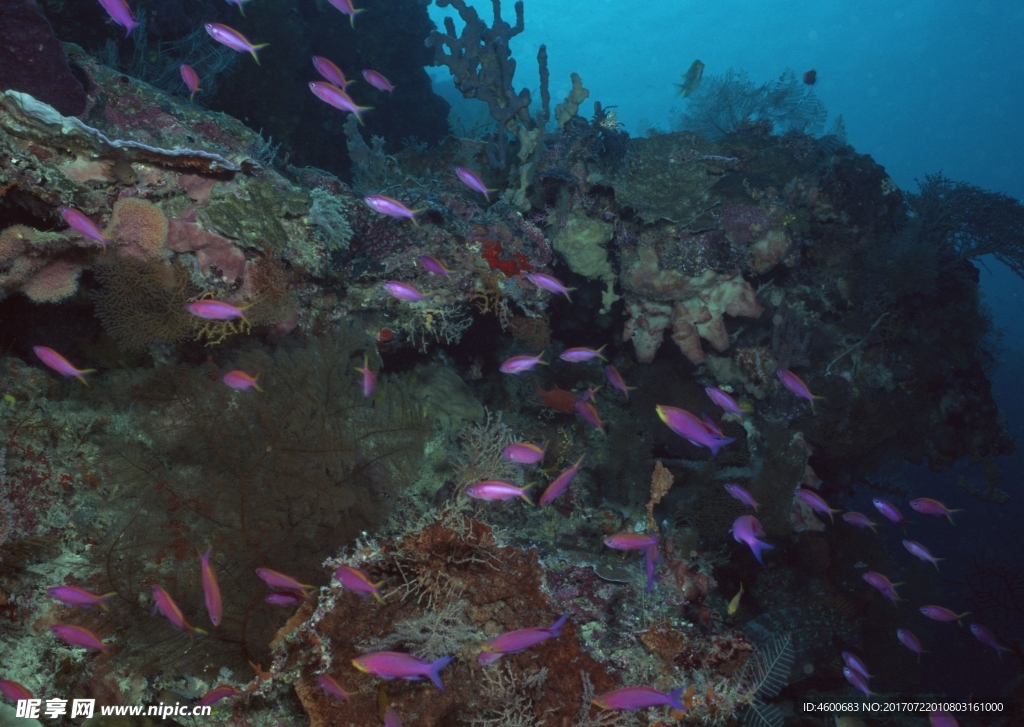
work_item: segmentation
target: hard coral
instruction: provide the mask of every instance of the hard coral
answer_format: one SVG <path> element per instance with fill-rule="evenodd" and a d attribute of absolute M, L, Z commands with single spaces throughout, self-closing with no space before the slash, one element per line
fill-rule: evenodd
<path fill-rule="evenodd" d="M 105 231 L 105 236 L 124 246 L 122 252 L 144 260 L 157 260 L 161 258 L 168 235 L 169 226 L 167 217 L 157 206 L 145 200 L 134 198 L 128 198 L 119 201 L 114 205 L 110 221 Z"/>

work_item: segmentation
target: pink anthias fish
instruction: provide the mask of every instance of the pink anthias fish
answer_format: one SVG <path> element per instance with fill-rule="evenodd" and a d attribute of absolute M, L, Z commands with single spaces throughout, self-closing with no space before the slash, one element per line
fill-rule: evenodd
<path fill-rule="evenodd" d="M 1010 649 L 1001 645 L 993 633 L 986 627 L 978 623 L 972 623 L 969 628 L 972 634 L 982 643 L 995 649 L 1001 662 L 1003 652 L 1010 652 Z"/>
<path fill-rule="evenodd" d="M 920 654 L 929 652 L 923 649 L 917 637 L 909 630 L 900 628 L 896 631 L 898 640 L 908 649 L 917 655 L 918 659 L 918 663 L 920 663 Z"/>
<path fill-rule="evenodd" d="M 866 679 L 872 678 L 867 669 L 866 665 L 861 658 L 851 652 L 843 651 L 842 650 L 841 655 L 845 664 L 852 669 L 858 672 Z"/>
<path fill-rule="evenodd" d="M 467 496 L 473 499 L 489 501 L 503 501 L 520 498 L 531 504 L 534 504 L 526 492 L 534 486 L 530 484 L 518 488 L 514 483 L 502 480 L 486 480 L 473 485 L 466 489 Z"/>
<path fill-rule="evenodd" d="M 947 608 L 934 605 L 921 606 L 919 610 L 923 615 L 930 619 L 941 622 L 956 622 L 962 627 L 962 619 L 971 612 L 965 612 L 959 615 Z"/>
<path fill-rule="evenodd" d="M 366 69 L 362 71 L 362 75 L 369 84 L 377 89 L 385 92 L 392 93 L 395 87 L 385 76 L 377 71 L 370 69 Z"/>
<path fill-rule="evenodd" d="M 747 489 L 737 484 L 729 483 L 723 486 L 730 496 L 737 500 L 745 506 L 755 510 L 756 511 L 759 507 L 758 503 Z"/>
<path fill-rule="evenodd" d="M 762 526 L 754 516 L 742 515 L 735 520 L 730 530 L 735 540 L 748 545 L 758 562 L 764 565 L 762 555 L 763 551 L 772 549 L 776 547 L 758 539 L 758 535 L 765 535 Z"/>
<path fill-rule="evenodd" d="M 526 276 L 529 281 L 539 288 L 557 294 L 563 294 L 571 302 L 569 293 L 576 288 L 568 288 L 558 279 L 551 275 L 543 273 L 528 273 Z"/>
<path fill-rule="evenodd" d="M 434 257 L 429 255 L 421 255 L 417 257 L 417 263 L 426 270 L 433 274 L 448 277 L 452 271 L 447 268 L 438 260 Z"/>
<path fill-rule="evenodd" d="M 546 447 L 541 445 L 527 442 L 517 442 L 504 447 L 502 454 L 502 459 L 516 464 L 527 465 L 536 465 L 544 459 L 546 452 Z"/>
<path fill-rule="evenodd" d="M 860 529 L 869 528 L 873 530 L 877 529 L 877 524 L 872 521 L 860 512 L 847 512 L 842 515 L 841 519 L 851 525 Z"/>
<path fill-rule="evenodd" d="M 366 572 L 358 568 L 342 564 L 335 571 L 334 576 L 344 588 L 355 593 L 364 598 L 371 595 L 382 604 L 384 600 L 378 591 L 385 581 L 382 580 L 374 584 Z"/>
<path fill-rule="evenodd" d="M 350 20 L 350 25 L 353 30 L 354 28 L 354 20 L 356 15 L 365 11 L 365 9 L 356 9 L 353 5 L 352 0 L 328 0 L 329 3 L 343 14 L 348 16 Z"/>
<path fill-rule="evenodd" d="M 895 524 L 900 525 L 906 524 L 906 521 L 897 507 L 885 500 L 880 498 L 873 498 L 872 503 L 878 512 Z"/>
<path fill-rule="evenodd" d="M 331 84 L 344 90 L 351 82 L 345 76 L 342 70 L 335 64 L 327 58 L 320 56 L 312 56 L 312 60 L 314 67 L 321 76 L 323 78 Z"/>
<path fill-rule="evenodd" d="M 734 398 L 729 394 L 721 389 L 714 387 L 705 387 L 705 391 L 711 400 L 718 406 L 727 412 L 742 417 L 748 414 Z"/>
<path fill-rule="evenodd" d="M 427 296 L 414 286 L 409 284 L 397 281 L 387 281 L 383 286 L 386 292 L 398 299 L 409 302 L 419 302 L 427 299 Z"/>
<path fill-rule="evenodd" d="M 326 82 L 315 81 L 308 84 L 313 94 L 329 105 L 340 110 L 353 113 L 356 117 L 360 124 L 364 123 L 361 115 L 373 107 L 359 107 L 342 88 Z"/>
<path fill-rule="evenodd" d="M 384 727 L 402 727 L 402 724 L 397 714 L 390 706 L 385 712 L 384 723 Z"/>
<path fill-rule="evenodd" d="M 714 457 L 721 447 L 733 442 L 735 438 L 723 438 L 710 431 L 705 423 L 690 412 L 679 408 L 661 405 L 657 405 L 656 410 L 660 419 L 675 433 L 696 446 L 702 446 L 708 448 Z"/>
<path fill-rule="evenodd" d="M 824 397 L 813 395 L 806 384 L 795 374 L 790 371 L 783 369 L 778 369 L 777 374 L 784 387 L 799 397 L 804 399 L 810 402 L 812 413 L 814 412 L 814 402 L 819 399 L 823 399 Z"/>
<path fill-rule="evenodd" d="M 306 598 L 303 594 L 296 592 L 277 592 L 269 594 L 264 598 L 265 602 L 281 607 L 293 607 L 301 604 L 305 602 Z"/>
<path fill-rule="evenodd" d="M 217 23 L 206 23 L 203 27 L 214 40 L 234 51 L 250 53 L 259 66 L 259 59 L 257 54 L 259 50 L 268 46 L 266 43 L 257 45 L 252 44 L 247 38 L 238 31 L 226 25 Z"/>
<path fill-rule="evenodd" d="M 543 361 L 543 352 L 535 356 L 525 354 L 511 357 L 502 363 L 499 368 L 502 373 L 517 375 L 525 371 L 529 371 L 538 365 L 547 365 L 547 362 Z"/>
<path fill-rule="evenodd" d="M 62 216 L 69 226 L 87 238 L 97 241 L 105 245 L 111 241 L 109 238 L 105 237 L 93 221 L 81 212 L 72 208 L 63 205 L 59 210 Z"/>
<path fill-rule="evenodd" d="M 97 594 L 79 586 L 67 585 L 47 588 L 48 595 L 66 605 L 88 608 L 98 604 L 103 610 L 107 610 L 107 602 L 118 593 L 112 592 L 104 594 Z"/>
<path fill-rule="evenodd" d="M 629 395 L 629 391 L 636 389 L 637 387 L 628 386 L 625 381 L 621 373 L 613 365 L 609 364 L 604 368 L 607 379 L 614 389 L 623 392 L 628 401 Z"/>
<path fill-rule="evenodd" d="M 562 471 L 548 486 L 538 501 L 538 505 L 543 506 L 547 505 L 560 496 L 567 488 L 580 469 L 580 468 L 585 455 L 579 458 L 575 464 Z"/>
<path fill-rule="evenodd" d="M 874 693 L 871 692 L 866 679 L 859 671 L 846 665 L 843 669 L 844 678 L 855 688 L 866 696 L 870 696 Z"/>
<path fill-rule="evenodd" d="M 470 170 L 464 167 L 456 166 L 455 171 L 460 180 L 468 187 L 473 190 L 484 195 L 489 202 L 489 195 L 499 190 L 487 188 L 485 184 L 480 177 Z"/>
<path fill-rule="evenodd" d="M 258 577 L 269 587 L 274 590 L 301 594 L 305 597 L 315 586 L 299 583 L 295 578 L 274 570 L 266 568 L 257 568 L 255 571 Z"/>
<path fill-rule="evenodd" d="M 254 376 L 242 370 L 233 370 L 226 373 L 223 378 L 224 383 L 230 388 L 241 391 L 248 391 L 254 389 L 259 392 L 263 391 L 258 384 L 259 375 Z"/>
<path fill-rule="evenodd" d="M 868 571 L 861 576 L 867 583 L 878 590 L 886 598 L 895 604 L 901 600 L 895 590 L 897 586 L 902 585 L 902 583 L 892 583 L 887 577 L 880 573 L 872 571 Z"/>
<path fill-rule="evenodd" d="M 140 26 L 125 0 L 99 0 L 102 6 L 114 22 L 126 29 L 126 33 L 125 38 L 127 39 L 135 28 Z"/>
<path fill-rule="evenodd" d="M 187 64 L 180 64 L 180 74 L 182 79 L 190 93 L 190 101 L 194 99 L 194 95 L 201 90 L 199 76 L 193 68 Z"/>
<path fill-rule="evenodd" d="M 376 373 L 369 368 L 368 361 L 368 356 L 364 354 L 364 363 L 363 367 L 356 367 L 355 370 L 361 373 L 361 387 L 364 398 L 368 398 L 372 397 L 375 391 L 377 380 Z"/>
<path fill-rule="evenodd" d="M 209 691 L 202 697 L 198 703 L 199 706 L 211 706 L 224 699 L 242 695 L 244 692 L 230 685 L 222 684 L 215 687 Z"/>
<path fill-rule="evenodd" d="M 601 353 L 607 345 L 603 345 L 597 350 L 587 347 L 577 347 L 566 349 L 559 355 L 559 359 L 568 362 L 583 362 L 598 358 L 602 360 L 607 360 Z"/>
<path fill-rule="evenodd" d="M 202 299 L 190 303 L 185 307 L 191 314 L 203 319 L 223 321 L 228 320 L 232 320 L 240 318 L 244 319 L 245 308 L 239 307 L 223 301 L 208 299 Z"/>
<path fill-rule="evenodd" d="M 444 687 L 440 677 L 440 671 L 449 663 L 453 661 L 453 657 L 444 657 L 431 663 L 410 654 L 384 651 L 364 655 L 352 660 L 352 664 L 359 670 L 388 680 L 399 678 L 410 680 L 418 680 L 425 676 L 432 681 L 443 692 Z"/>
<path fill-rule="evenodd" d="M 504 633 L 488 641 L 482 648 L 481 652 L 478 656 L 478 665 L 484 665 L 491 664 L 505 655 L 519 652 L 535 646 L 550 639 L 560 637 L 562 628 L 568 617 L 567 612 L 549 627 L 535 627 L 522 629 Z"/>
<path fill-rule="evenodd" d="M 25 687 L 19 683 L 12 680 L 4 679 L 0 679 L 0 695 L 12 703 L 16 704 L 20 700 L 25 700 L 34 699 L 33 694 Z"/>
<path fill-rule="evenodd" d="M 709 433 L 719 438 L 724 438 L 724 434 L 719 423 L 707 414 L 702 411 L 701 420 L 703 422 Z"/>
<path fill-rule="evenodd" d="M 656 548 L 659 540 L 657 535 L 647 535 L 636 533 L 622 533 L 610 536 L 603 541 L 605 546 L 619 550 L 641 550 L 645 551 L 652 547 Z"/>
<path fill-rule="evenodd" d="M 83 648 L 93 651 L 100 651 L 106 653 L 108 646 L 102 642 L 99 636 L 89 629 L 80 626 L 69 624 L 55 624 L 49 629 L 55 636 L 69 645 Z"/>
<path fill-rule="evenodd" d="M 931 554 L 927 547 L 916 541 L 904 539 L 902 542 L 903 546 L 913 555 L 919 559 L 933 564 L 938 571 L 938 561 L 945 559 L 943 558 L 937 558 Z"/>
<path fill-rule="evenodd" d="M 941 710 L 931 710 L 929 713 L 929 721 L 930 727 L 959 727 L 958 722 L 953 715 L 948 712 Z"/>
<path fill-rule="evenodd" d="M 399 201 L 383 195 L 370 195 L 364 197 L 364 201 L 370 208 L 379 213 L 394 218 L 405 219 L 409 219 L 416 223 L 415 216 L 425 209 L 412 210 Z"/>
<path fill-rule="evenodd" d="M 201 583 L 204 595 L 204 600 L 210 620 L 214 627 L 218 627 L 221 622 L 223 610 L 223 602 L 218 580 L 215 571 L 210 563 L 211 552 L 209 548 L 205 553 L 200 554 Z"/>
<path fill-rule="evenodd" d="M 154 601 L 153 613 L 159 612 L 168 619 L 174 628 L 185 631 L 191 635 L 196 634 L 206 634 L 207 632 L 188 623 L 179 607 L 167 591 L 155 583 L 152 588 L 152 593 Z"/>
<path fill-rule="evenodd" d="M 945 517 L 949 520 L 951 524 L 955 524 L 951 514 L 964 511 L 961 509 L 948 509 L 942 502 L 929 498 L 917 498 L 909 501 L 910 507 L 917 512 L 922 514 L 934 516 Z"/>
<path fill-rule="evenodd" d="M 642 686 L 634 686 L 611 691 L 593 698 L 592 703 L 604 710 L 629 711 L 643 709 L 655 706 L 668 705 L 679 711 L 686 711 L 687 708 L 681 699 L 684 689 L 680 687 L 670 693 L 664 693 L 650 687 Z"/>
<path fill-rule="evenodd" d="M 797 488 L 796 493 L 797 497 L 814 511 L 820 514 L 827 514 L 834 524 L 834 513 L 839 512 L 841 510 L 832 509 L 822 497 L 813 491 L 805 488 Z"/>
<path fill-rule="evenodd" d="M 355 695 L 355 692 L 349 692 L 344 689 L 336 678 L 330 675 L 322 674 L 317 677 L 318 684 L 325 693 L 339 701 L 345 701 Z"/>
<path fill-rule="evenodd" d="M 36 355 L 47 367 L 64 376 L 78 378 L 82 384 L 88 386 L 83 374 L 96 372 L 96 369 L 77 369 L 65 358 L 60 354 L 48 347 L 40 346 L 36 346 L 32 348 Z"/>
<path fill-rule="evenodd" d="M 588 424 L 597 429 L 603 434 L 605 434 L 605 422 L 601 419 L 598 411 L 594 403 L 587 399 L 581 398 L 574 402 L 574 408 L 578 416 Z"/>

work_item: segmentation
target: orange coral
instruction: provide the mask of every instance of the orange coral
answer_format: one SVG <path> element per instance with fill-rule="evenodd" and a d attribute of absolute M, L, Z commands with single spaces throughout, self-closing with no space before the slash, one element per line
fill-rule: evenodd
<path fill-rule="evenodd" d="M 121 250 L 134 257 L 144 260 L 157 260 L 162 257 L 165 243 L 168 235 L 168 219 L 160 209 L 150 202 L 135 198 L 128 198 L 114 204 L 111 220 L 104 234 L 108 237 L 125 246 Z"/>

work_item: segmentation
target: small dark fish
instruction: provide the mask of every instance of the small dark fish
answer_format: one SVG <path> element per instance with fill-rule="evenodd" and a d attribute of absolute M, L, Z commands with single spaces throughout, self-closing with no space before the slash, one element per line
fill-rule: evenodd
<path fill-rule="evenodd" d="M 705 64 L 698 59 L 694 61 L 686 73 L 682 76 L 682 83 L 675 84 L 679 90 L 679 95 L 684 98 L 692 94 L 699 86 L 702 76 Z"/>
<path fill-rule="evenodd" d="M 135 184 L 137 180 L 137 175 L 132 165 L 123 159 L 111 162 L 110 171 L 111 176 L 119 183 L 128 186 Z"/>
<path fill-rule="evenodd" d="M 815 85 L 817 76 L 816 70 L 812 69 L 803 74 L 803 82 L 807 85 Z"/>

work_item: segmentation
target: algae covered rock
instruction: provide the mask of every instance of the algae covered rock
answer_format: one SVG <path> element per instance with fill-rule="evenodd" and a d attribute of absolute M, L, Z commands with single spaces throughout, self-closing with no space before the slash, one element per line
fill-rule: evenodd
<path fill-rule="evenodd" d="M 619 298 L 612 292 L 616 275 L 608 259 L 605 246 L 613 237 L 614 229 L 611 224 L 590 218 L 574 212 L 568 218 L 566 225 L 552 240 L 552 246 L 562 257 L 573 272 L 591 279 L 600 279 L 606 283 L 607 288 L 602 297 L 604 311 Z"/>

